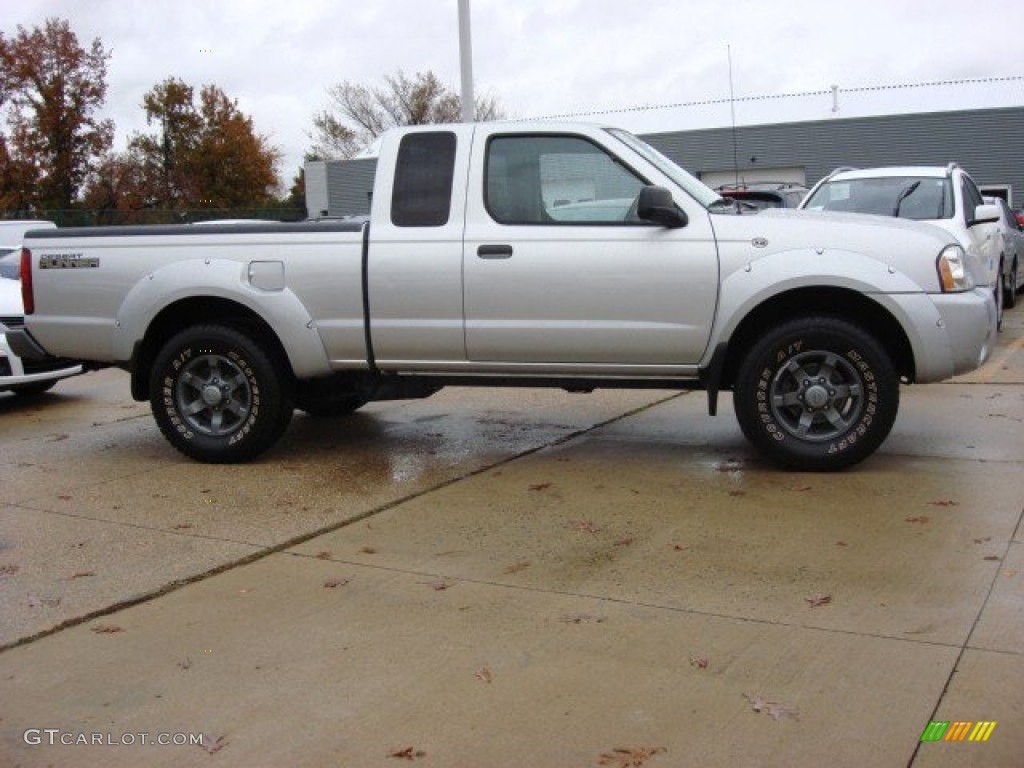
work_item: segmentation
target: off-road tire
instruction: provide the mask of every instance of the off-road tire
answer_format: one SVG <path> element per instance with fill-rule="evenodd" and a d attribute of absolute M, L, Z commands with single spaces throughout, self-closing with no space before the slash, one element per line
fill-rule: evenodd
<path fill-rule="evenodd" d="M 890 432 L 899 406 L 899 380 L 888 354 L 873 336 L 849 321 L 824 315 L 791 320 L 770 331 L 752 346 L 739 366 L 734 387 L 734 410 L 746 438 L 773 462 L 796 470 L 837 471 L 862 461 L 880 446 Z"/>
<path fill-rule="evenodd" d="M 157 354 L 150 376 L 150 402 L 154 417 L 163 434 L 176 449 L 190 458 L 207 463 L 235 463 L 248 461 L 271 447 L 287 428 L 294 409 L 291 379 L 286 365 L 275 349 L 260 343 L 248 332 L 230 326 L 211 324 L 189 328 L 172 337 Z"/>

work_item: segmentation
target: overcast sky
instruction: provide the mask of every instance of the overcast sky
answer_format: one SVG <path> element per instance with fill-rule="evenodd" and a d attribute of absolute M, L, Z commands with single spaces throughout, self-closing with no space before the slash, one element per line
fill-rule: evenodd
<path fill-rule="evenodd" d="M 736 119 L 738 124 L 857 116 L 868 113 L 1024 105 L 1024 52 L 1020 9 L 1003 0 L 650 0 L 471 0 L 475 87 L 495 97 L 510 117 L 527 118 L 617 110 L 584 118 L 644 131 L 721 126 L 730 123 L 729 53 L 731 49 Z M 221 87 L 285 155 L 280 174 L 290 181 L 308 147 L 312 113 L 326 105 L 326 86 L 343 81 L 378 85 L 386 74 L 432 70 L 455 90 L 459 91 L 458 1 L 454 0 L 25 0 L 1 0 L 0 28 L 6 36 L 55 16 L 67 19 L 84 46 L 98 36 L 110 53 L 106 115 L 115 120 L 119 148 L 133 130 L 145 129 L 142 95 L 170 75 L 197 86 L 211 82 Z M 837 111 L 830 94 L 753 100 L 746 98 L 888 85 L 1007 78 L 983 83 L 869 91 L 840 91 Z M 665 109 L 629 110 L 652 105 L 683 105 Z"/>

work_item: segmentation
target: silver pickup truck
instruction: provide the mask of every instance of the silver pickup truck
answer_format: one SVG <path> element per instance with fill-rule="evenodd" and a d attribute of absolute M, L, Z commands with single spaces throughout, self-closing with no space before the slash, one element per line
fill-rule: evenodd
<path fill-rule="evenodd" d="M 738 421 L 748 439 L 776 463 L 805 470 L 835 470 L 861 461 L 883 443 L 897 416 L 900 383 L 939 381 L 980 366 L 993 351 L 996 317 L 992 293 L 982 287 L 982 269 L 948 234 L 933 226 L 873 217 L 779 210 L 751 214 L 714 193 L 635 136 L 602 126 L 531 122 L 419 127 L 392 131 L 381 140 L 369 220 L 71 229 L 30 232 L 21 258 L 27 323 L 10 338 L 24 356 L 63 356 L 130 370 L 132 397 L 148 401 L 165 437 L 185 455 L 204 462 L 243 462 L 270 448 L 286 428 L 296 407 L 314 415 L 343 415 L 372 400 L 426 397 L 445 385 L 544 386 L 580 391 L 611 387 L 707 390 L 713 415 L 720 390 L 731 391 Z"/>

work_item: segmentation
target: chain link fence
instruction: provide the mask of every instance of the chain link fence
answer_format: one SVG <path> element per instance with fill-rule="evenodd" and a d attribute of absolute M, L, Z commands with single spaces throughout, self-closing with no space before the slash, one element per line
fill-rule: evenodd
<path fill-rule="evenodd" d="M 306 211 L 302 209 L 285 208 L 235 209 L 216 209 L 205 208 L 180 210 L 92 210 L 82 209 L 60 210 L 26 210 L 12 209 L 0 211 L 0 220 L 46 220 L 54 222 L 59 228 L 151 224 L 182 224 L 215 220 L 236 220 L 299 221 L 306 219 Z"/>

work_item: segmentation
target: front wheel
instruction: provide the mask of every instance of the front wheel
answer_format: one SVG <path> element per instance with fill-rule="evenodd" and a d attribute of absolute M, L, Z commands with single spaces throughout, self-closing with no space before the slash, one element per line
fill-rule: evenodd
<path fill-rule="evenodd" d="M 888 435 L 897 416 L 900 381 L 884 348 L 870 335 L 852 323 L 833 317 L 808 317 L 788 322 L 767 333 L 751 348 L 739 367 L 734 388 L 734 409 L 745 436 L 770 459 L 792 469 L 819 471 L 839 470 L 859 462 L 876 450 Z"/>
<path fill-rule="evenodd" d="M 230 463 L 247 461 L 266 450 L 282 435 L 292 417 L 293 405 L 290 381 L 275 351 L 262 346 L 242 330 L 220 325 L 205 325 L 187 329 L 169 340 L 157 354 L 150 378 L 150 403 L 155 419 L 163 434 L 174 447 L 190 458 L 207 463 Z"/>

